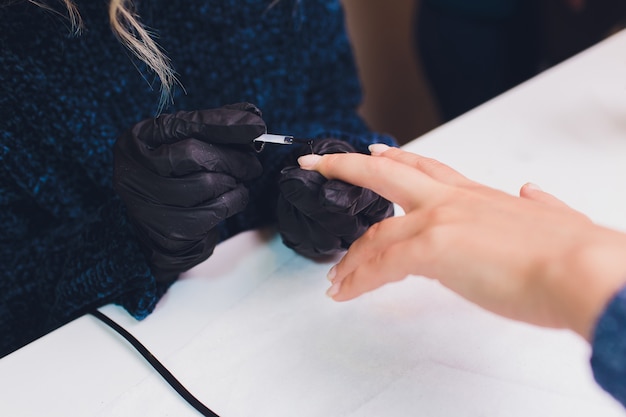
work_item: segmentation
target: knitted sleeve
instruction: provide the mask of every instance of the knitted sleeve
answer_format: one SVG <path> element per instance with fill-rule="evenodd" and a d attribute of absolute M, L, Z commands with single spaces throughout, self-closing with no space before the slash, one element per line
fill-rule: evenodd
<path fill-rule="evenodd" d="M 623 287 L 609 303 L 597 323 L 592 343 L 592 349 L 591 365 L 595 379 L 598 384 L 626 407 L 626 287 Z"/>
<path fill-rule="evenodd" d="M 158 283 L 151 274 L 126 220 L 121 203 L 113 198 L 89 216 L 58 222 L 53 227 L 47 226 L 39 233 L 32 233 L 30 239 L 0 239 L 0 260 L 4 266 L 0 287 L 0 357 L 94 308 L 110 303 L 120 304 L 137 319 L 142 319 L 151 312 L 170 283 Z M 15 213 L 9 217 L 16 225 L 19 218 Z M 3 212 L 12 212 L 11 207 L 5 206 Z M 20 213 L 28 216 L 28 211 Z"/>
<path fill-rule="evenodd" d="M 127 219 L 123 205 L 118 199 L 114 198 L 101 207 L 93 216 L 81 222 L 76 231 L 63 239 L 64 259 L 55 288 L 54 304 L 51 309 L 53 315 L 63 317 L 72 312 L 82 313 L 93 308 L 112 302 L 122 306 L 137 319 L 143 319 L 153 310 L 158 300 L 171 284 L 157 281 L 152 275 Z M 55 247 L 59 242 L 47 242 L 46 247 L 51 248 Z"/>

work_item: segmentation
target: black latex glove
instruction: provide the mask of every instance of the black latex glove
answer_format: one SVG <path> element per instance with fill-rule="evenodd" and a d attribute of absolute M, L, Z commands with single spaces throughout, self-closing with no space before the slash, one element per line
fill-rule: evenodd
<path fill-rule="evenodd" d="M 327 180 L 316 171 L 304 170 L 297 167 L 296 157 L 312 152 L 310 146 L 303 146 L 294 154 L 289 166 L 282 171 L 279 181 L 280 193 L 277 206 L 278 229 L 285 244 L 302 255 L 313 258 L 337 253 L 346 249 L 372 225 L 393 214 L 393 204 L 370 190 L 349 184 L 339 180 Z M 348 152 L 355 152 L 354 148 L 346 142 L 334 139 L 321 139 L 313 142 L 313 152 L 317 154 Z"/>
<path fill-rule="evenodd" d="M 119 137 L 114 147 L 114 187 L 126 206 L 129 217 L 135 228 L 143 250 L 155 277 L 160 280 L 172 280 L 180 273 L 207 259 L 212 253 L 219 238 L 219 233 L 215 226 L 223 220 L 243 210 L 248 202 L 248 191 L 241 182 L 260 176 L 262 168 L 251 146 L 252 140 L 265 132 L 266 127 L 259 110 L 247 102 L 214 109 L 166 114 L 140 122 Z"/>

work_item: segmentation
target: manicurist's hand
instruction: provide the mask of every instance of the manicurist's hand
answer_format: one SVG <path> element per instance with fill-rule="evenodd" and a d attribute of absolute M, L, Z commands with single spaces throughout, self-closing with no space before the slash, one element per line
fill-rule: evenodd
<path fill-rule="evenodd" d="M 337 153 L 355 152 L 354 148 L 345 141 L 330 138 L 314 140 L 309 148 L 308 144 L 295 150 L 286 167 L 282 170 L 279 180 L 279 188 L 280 192 L 277 204 L 277 226 L 284 243 L 301 255 L 313 258 L 336 254 L 344 251 L 373 224 L 393 215 L 393 204 L 370 190 L 337 180 L 328 180 L 316 172 L 299 168 L 296 161 L 297 157 L 307 153 L 313 153 L 319 155 Z"/>
<path fill-rule="evenodd" d="M 248 191 L 243 182 L 260 176 L 262 168 L 251 145 L 253 139 L 265 132 L 266 128 L 259 109 L 249 103 L 238 103 L 217 108 L 167 114 L 139 122 L 119 137 L 114 146 L 114 187 L 126 206 L 129 218 L 133 224 L 140 244 L 153 273 L 158 280 L 168 281 L 208 258 L 212 253 L 219 239 L 218 223 L 243 210 L 248 202 Z"/>
<path fill-rule="evenodd" d="M 345 256 L 328 274 L 332 284 L 327 294 L 337 301 L 349 300 L 390 282 L 402 280 L 409 275 L 420 275 L 438 280 L 445 286 L 486 309 L 506 317 L 547 327 L 570 328 L 589 340 L 596 320 L 611 297 L 626 282 L 626 235 L 593 224 L 587 217 L 573 210 L 554 197 L 529 184 L 521 188 L 519 198 L 472 181 L 450 168 L 434 160 L 383 145 L 372 145 L 372 156 L 357 154 L 307 155 L 299 159 L 301 167 L 319 172 L 329 179 L 338 179 L 370 189 L 401 206 L 406 214 L 386 219 L 374 225 L 352 245 Z"/>

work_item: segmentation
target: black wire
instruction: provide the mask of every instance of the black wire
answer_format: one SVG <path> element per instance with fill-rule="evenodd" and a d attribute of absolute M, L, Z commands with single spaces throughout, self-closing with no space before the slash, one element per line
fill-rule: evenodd
<path fill-rule="evenodd" d="M 305 144 L 309 145 L 310 151 L 311 149 L 311 154 L 314 154 L 313 147 L 314 140 L 308 139 L 306 139 L 296 138 L 295 137 L 291 140 L 295 143 L 298 143 Z"/>
<path fill-rule="evenodd" d="M 97 310 L 93 310 L 90 314 L 102 321 L 120 334 L 144 357 L 163 378 L 167 381 L 169 385 L 193 407 L 204 416 L 211 417 L 220 417 L 207 407 L 188 391 L 163 364 L 156 359 L 149 350 L 130 333 L 114 321 L 104 314 Z"/>

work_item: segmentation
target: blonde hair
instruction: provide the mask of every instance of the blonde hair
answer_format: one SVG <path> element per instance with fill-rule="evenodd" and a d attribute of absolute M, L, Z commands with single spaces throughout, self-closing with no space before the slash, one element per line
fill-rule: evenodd
<path fill-rule="evenodd" d="M 178 82 L 176 76 L 169 59 L 153 38 L 154 34 L 139 22 L 138 16 L 134 11 L 132 0 L 109 0 L 109 20 L 112 31 L 120 41 L 126 47 L 138 58 L 148 66 L 157 76 L 160 82 L 160 97 L 158 111 L 160 112 L 171 99 L 173 86 Z M 78 9 L 72 0 L 58 0 L 65 5 L 71 26 L 71 32 L 76 35 L 80 34 L 83 24 Z M 50 6 L 38 0 L 27 0 L 41 7 L 54 12 Z"/>
<path fill-rule="evenodd" d="M 109 20 L 112 31 L 121 42 L 125 46 L 138 58 L 148 66 L 157 76 L 160 82 L 160 97 L 158 109 L 159 114 L 166 105 L 172 101 L 172 93 L 174 84 L 179 84 L 169 58 L 154 40 L 154 33 L 140 23 L 138 15 L 134 11 L 132 0 L 109 0 Z M 65 5 L 71 26 L 71 32 L 75 35 L 79 35 L 83 27 L 83 23 L 78 10 L 73 0 L 58 0 Z M 57 12 L 43 2 L 47 0 L 28 0 L 30 2 L 55 13 Z M 273 8 L 281 0 L 272 0 L 266 10 Z"/>
<path fill-rule="evenodd" d="M 73 4 L 71 0 L 59 0 L 63 2 L 67 10 L 68 16 L 67 16 L 70 21 L 71 25 L 71 31 L 73 35 L 77 35 L 81 32 L 83 24 L 82 25 L 82 20 L 75 5 Z M 38 6 L 54 13 L 59 13 L 50 6 L 42 2 L 35 0 L 28 0 L 29 2 Z"/>
<path fill-rule="evenodd" d="M 173 68 L 171 67 L 169 59 L 154 40 L 149 30 L 138 21 L 138 17 L 132 10 L 132 4 L 131 0 L 110 0 L 109 7 L 109 19 L 111 27 L 114 33 L 127 48 L 150 68 L 159 77 L 161 95 L 159 105 L 159 112 L 171 99 L 173 86 L 177 81 Z M 66 2 L 72 1 L 70 0 L 63 0 Z"/>

